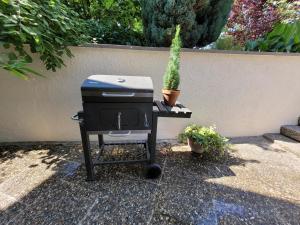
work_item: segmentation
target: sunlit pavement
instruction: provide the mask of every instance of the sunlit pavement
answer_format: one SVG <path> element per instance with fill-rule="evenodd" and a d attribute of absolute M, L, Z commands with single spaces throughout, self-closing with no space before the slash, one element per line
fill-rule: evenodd
<path fill-rule="evenodd" d="M 80 143 L 59 143 L 5 144 L 0 147 L 0 224 L 300 224 L 300 144 L 293 143 L 293 149 L 289 149 L 289 143 L 273 143 L 262 137 L 232 138 L 232 146 L 229 154 L 221 162 L 210 162 L 204 161 L 192 155 L 187 146 L 163 142 L 158 145 L 157 162 L 162 166 L 163 172 L 159 179 L 149 180 L 144 178 L 144 165 L 109 166 L 97 167 L 96 181 L 86 183 Z M 135 149 L 131 147 L 123 151 L 134 153 Z"/>

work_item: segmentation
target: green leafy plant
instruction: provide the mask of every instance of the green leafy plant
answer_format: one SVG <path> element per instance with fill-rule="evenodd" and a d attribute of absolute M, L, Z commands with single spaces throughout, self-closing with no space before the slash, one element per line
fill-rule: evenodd
<path fill-rule="evenodd" d="M 185 143 L 187 138 L 191 139 L 194 142 L 201 145 L 201 147 L 204 151 L 201 156 L 211 159 L 215 159 L 216 160 L 221 158 L 225 153 L 229 146 L 228 141 L 229 140 L 217 133 L 214 127 L 203 127 L 198 125 L 192 124 L 194 125 L 190 125 L 185 128 L 184 132 L 179 135 L 179 140 Z"/>
<path fill-rule="evenodd" d="M 181 47 L 180 26 L 179 24 L 176 28 L 176 30 L 175 37 L 173 38 L 171 47 L 169 60 L 166 71 L 164 75 L 164 89 L 169 90 L 177 90 L 180 83 L 180 77 L 179 73 L 180 63 L 180 51 Z"/>
<path fill-rule="evenodd" d="M 177 24 L 181 25 L 182 31 L 181 35 L 184 48 L 185 47 L 194 47 L 196 46 L 201 47 L 217 40 L 227 20 L 233 1 L 234 0 L 182 0 L 178 1 L 170 0 L 141 0 L 142 12 L 142 16 L 144 27 L 144 33 L 149 45 L 154 46 L 162 46 L 169 47 L 173 36 L 175 32 L 175 28 Z"/>
<path fill-rule="evenodd" d="M 297 22 L 285 23 L 280 23 L 275 26 L 273 30 L 264 37 L 256 40 L 247 42 L 246 46 L 246 50 L 251 51 L 258 51 L 281 52 L 300 52 L 300 21 L 295 21 Z"/>
<path fill-rule="evenodd" d="M 144 45 L 144 39 L 141 15 L 141 8 L 139 0 L 63 0 L 68 6 L 80 14 L 80 17 L 86 22 L 87 26 L 86 33 L 91 37 L 90 40 L 95 43 L 114 44 L 129 45 Z"/>
<path fill-rule="evenodd" d="M 59 0 L 53 0 L 49 1 L 41 0 L 0 0 L 0 47 L 7 49 L 0 55 L 0 67 L 11 72 L 15 75 L 22 78 L 27 79 L 29 74 L 41 75 L 28 67 L 32 60 L 31 53 L 38 53 L 46 68 L 54 71 L 64 65 L 63 56 L 73 57 L 68 45 L 77 45 L 85 41 L 87 38 L 83 35 L 84 23 L 77 18 L 78 14 L 66 6 Z"/>
<path fill-rule="evenodd" d="M 221 35 L 215 43 L 214 42 L 213 49 L 224 50 L 242 51 L 243 49 L 243 47 L 239 44 L 234 42 L 234 38 L 232 36 L 228 35 L 224 34 L 226 35 Z"/>

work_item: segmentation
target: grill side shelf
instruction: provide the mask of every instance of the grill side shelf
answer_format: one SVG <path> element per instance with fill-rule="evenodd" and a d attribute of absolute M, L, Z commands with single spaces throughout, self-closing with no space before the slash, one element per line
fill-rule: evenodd
<path fill-rule="evenodd" d="M 153 112 L 157 114 L 158 117 L 169 117 L 186 118 L 190 118 L 192 113 L 191 110 L 182 105 L 181 103 L 177 102 L 175 106 L 171 107 L 172 106 L 167 106 L 163 101 L 155 100 L 153 104 L 159 110 L 154 110 Z"/>
<path fill-rule="evenodd" d="M 160 112 L 167 112 L 167 110 L 164 106 L 161 101 L 155 100 L 154 102 L 155 104 L 158 108 Z"/>

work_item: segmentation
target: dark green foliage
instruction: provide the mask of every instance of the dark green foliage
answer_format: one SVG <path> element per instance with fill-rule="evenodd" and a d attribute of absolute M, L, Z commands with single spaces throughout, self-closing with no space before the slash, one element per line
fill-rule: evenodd
<path fill-rule="evenodd" d="M 145 41 L 143 36 L 142 29 L 141 27 L 136 29 L 129 26 L 118 25 L 113 21 L 108 20 L 104 22 L 104 21 L 96 19 L 90 19 L 86 21 L 87 33 L 87 34 L 90 38 L 90 42 L 101 44 L 107 44 L 130 45 L 143 45 Z"/>
<path fill-rule="evenodd" d="M 246 50 L 252 51 L 256 51 L 279 52 L 300 52 L 300 21 L 295 21 L 297 22 L 287 23 L 280 23 L 275 26 L 273 30 L 264 37 L 254 41 L 251 41 L 247 42 L 246 46 Z"/>
<path fill-rule="evenodd" d="M 67 46 L 76 45 L 84 41 L 84 35 L 82 35 L 83 23 L 77 18 L 77 14 L 58 0 L 53 0 L 49 1 L 43 0 L 0 0 L 0 46 L 8 48 L 7 52 L 0 54 L 0 68 L 8 70 L 19 77 L 26 78 L 28 74 L 38 74 L 27 66 L 32 60 L 30 53 L 39 53 L 41 59 L 44 63 L 46 68 L 54 71 L 64 65 L 62 58 L 65 54 L 70 57 L 73 56 Z M 28 44 L 29 49 L 23 45 Z"/>
<path fill-rule="evenodd" d="M 80 17 L 80 18 L 87 19 L 91 18 L 91 12 L 92 8 L 94 8 L 95 3 L 99 2 L 96 0 L 61 0 L 62 2 L 70 8 L 77 12 Z"/>
<path fill-rule="evenodd" d="M 225 24 L 232 5 L 233 0 L 141 0 L 143 24 L 144 24 L 144 30 L 145 36 L 150 45 L 155 46 L 170 46 L 172 38 L 175 32 L 175 27 L 177 24 L 181 25 L 182 30 L 181 35 L 184 47 L 204 46 L 216 40 L 220 34 Z"/>
<path fill-rule="evenodd" d="M 133 45 L 143 45 L 144 41 L 141 14 L 141 9 L 139 1 L 140 0 L 69 0 L 64 0 L 68 6 L 80 13 L 80 17 L 86 21 L 87 27 L 86 33 L 91 37 L 91 42 L 110 44 Z"/>
<path fill-rule="evenodd" d="M 181 44 L 180 31 L 180 27 L 179 24 L 176 28 L 176 31 L 174 39 L 173 38 L 172 43 L 170 51 L 170 56 L 168 64 L 166 71 L 164 75 L 164 89 L 169 90 L 177 90 L 180 83 L 179 66 L 180 68 L 180 54 Z"/>

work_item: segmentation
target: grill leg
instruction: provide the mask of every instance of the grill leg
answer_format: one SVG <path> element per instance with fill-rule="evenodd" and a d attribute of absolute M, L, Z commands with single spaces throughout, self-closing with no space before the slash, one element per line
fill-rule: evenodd
<path fill-rule="evenodd" d="M 81 121 L 80 124 L 80 129 L 82 142 L 83 152 L 84 150 L 85 165 L 87 173 L 87 181 L 94 181 L 95 179 L 94 167 L 91 156 L 90 148 L 90 144 L 89 137 L 86 131 L 85 126 L 83 121 Z"/>
<path fill-rule="evenodd" d="M 103 135 L 102 134 L 98 134 L 98 140 L 100 150 L 103 144 Z"/>
<path fill-rule="evenodd" d="M 154 113 L 153 112 L 152 125 L 152 129 L 151 134 L 148 135 L 148 143 L 150 151 L 150 162 L 151 164 L 155 162 L 156 145 L 157 128 L 157 120 L 158 118 L 156 114 Z"/>

